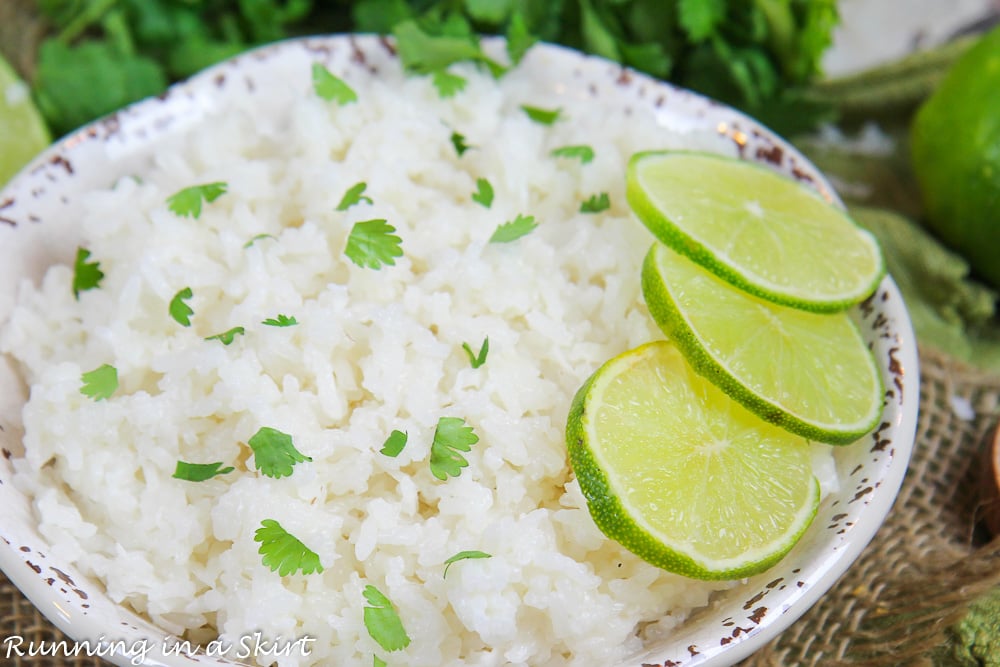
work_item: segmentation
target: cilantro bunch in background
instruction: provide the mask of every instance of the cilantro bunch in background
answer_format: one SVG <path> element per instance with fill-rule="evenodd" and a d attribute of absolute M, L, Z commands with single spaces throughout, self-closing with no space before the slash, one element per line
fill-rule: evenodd
<path fill-rule="evenodd" d="M 42 18 L 44 39 L 38 44 L 31 82 L 35 99 L 56 136 L 139 99 L 160 93 L 168 84 L 254 46 L 292 36 L 354 31 L 393 34 L 400 42 L 405 65 L 416 72 L 435 72 L 458 60 L 477 60 L 498 74 L 497 65 L 485 57 L 476 44 L 476 35 L 499 34 L 508 38 L 514 60 L 536 41 L 548 41 L 603 56 L 652 75 L 701 92 L 746 111 L 785 134 L 810 128 L 826 116 L 827 107 L 806 100 L 801 92 L 819 72 L 819 63 L 837 19 L 835 0 L 179 0 L 3 0 L 28 5 Z"/>

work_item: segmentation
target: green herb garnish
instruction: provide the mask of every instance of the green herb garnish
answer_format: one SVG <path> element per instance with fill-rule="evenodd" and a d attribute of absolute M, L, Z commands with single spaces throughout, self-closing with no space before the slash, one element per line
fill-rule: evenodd
<path fill-rule="evenodd" d="M 227 184 L 223 182 L 215 182 L 205 184 L 190 186 L 179 191 L 167 199 L 168 208 L 178 216 L 187 217 L 198 219 L 202 211 L 203 202 L 211 203 L 227 192 Z"/>
<path fill-rule="evenodd" d="M 433 84 L 438 91 L 440 98 L 449 98 L 454 96 L 465 88 L 467 81 L 464 77 L 449 72 L 443 69 L 439 69 L 434 71 L 431 76 Z"/>
<path fill-rule="evenodd" d="M 478 355 L 474 353 L 471 347 L 468 343 L 463 342 L 462 347 L 466 352 L 470 362 L 471 367 L 474 369 L 480 368 L 486 361 L 489 350 L 489 339 L 487 336 L 481 345 Z"/>
<path fill-rule="evenodd" d="M 86 261 L 91 255 L 90 251 L 81 247 L 78 247 L 74 265 L 74 274 L 72 283 L 72 287 L 75 298 L 79 299 L 79 292 L 98 288 L 104 277 L 104 273 L 100 269 L 100 263 L 96 261 L 92 262 Z"/>
<path fill-rule="evenodd" d="M 290 435 L 270 427 L 261 427 L 256 434 L 249 439 L 248 444 L 254 452 L 254 465 L 264 475 L 273 478 L 279 478 L 292 475 L 294 464 L 301 462 L 311 462 L 312 458 L 304 455 L 297 450 Z"/>
<path fill-rule="evenodd" d="M 479 441 L 478 437 L 473 431 L 472 427 L 466 425 L 464 419 L 452 417 L 441 417 L 438 422 L 431 447 L 430 468 L 433 475 L 440 480 L 445 481 L 448 476 L 455 477 L 461 475 L 461 469 L 468 466 L 468 462 L 460 452 L 471 452 L 471 446 Z"/>
<path fill-rule="evenodd" d="M 350 260 L 358 266 L 364 268 L 380 269 L 383 265 L 395 265 L 394 258 L 402 256 L 401 239 L 393 233 L 397 230 L 384 219 L 374 219 L 355 223 L 350 233 L 344 253 Z"/>
<path fill-rule="evenodd" d="M 262 321 L 262 324 L 275 327 L 289 327 L 297 325 L 298 323 L 297 319 L 293 316 L 289 316 L 282 314 L 278 314 L 276 318 L 269 318 Z"/>
<path fill-rule="evenodd" d="M 245 335 L 245 328 L 241 326 L 237 326 L 223 332 L 206 337 L 204 340 L 208 341 L 217 340 L 221 342 L 222 344 L 227 346 L 233 343 L 237 335 Z"/>
<path fill-rule="evenodd" d="M 357 101 L 357 95 L 353 89 L 341 79 L 332 74 L 326 67 L 319 63 L 313 63 L 312 68 L 312 81 L 314 90 L 319 97 L 327 101 L 332 101 L 342 105 Z"/>
<path fill-rule="evenodd" d="M 471 196 L 472 200 L 480 204 L 486 208 L 490 208 L 494 198 L 494 191 L 490 182 L 484 178 L 477 178 L 477 191 Z"/>
<path fill-rule="evenodd" d="M 266 233 L 262 233 L 256 235 L 244 244 L 243 248 L 249 248 L 254 245 L 258 241 L 266 239 L 278 240 L 274 235 Z"/>
<path fill-rule="evenodd" d="M 254 535 L 254 541 L 260 543 L 258 553 L 263 556 L 262 563 L 273 571 L 277 571 L 280 576 L 284 576 L 298 572 L 304 575 L 324 572 L 318 555 L 307 547 L 299 540 L 285 530 L 277 521 L 270 519 L 264 519 Z"/>
<path fill-rule="evenodd" d="M 411 641 L 404 628 L 400 617 L 389 599 L 375 587 L 368 584 L 364 589 L 363 594 L 368 604 L 364 607 L 363 616 L 365 626 L 370 636 L 385 650 L 390 652 L 400 650 L 408 646 Z"/>
<path fill-rule="evenodd" d="M 446 578 L 448 571 L 453 563 L 463 560 L 491 558 L 492 555 L 481 551 L 473 550 L 468 551 L 462 551 L 449 558 L 444 562 L 445 566 L 443 574 L 443 578 Z"/>
<path fill-rule="evenodd" d="M 460 133 L 453 131 L 450 136 L 450 140 L 458 156 L 462 156 L 470 147 L 466 142 L 465 136 Z"/>
<path fill-rule="evenodd" d="M 553 125 L 560 117 L 561 113 L 561 109 L 545 109 L 528 105 L 522 105 L 520 108 L 526 113 L 531 120 L 544 125 Z"/>
<path fill-rule="evenodd" d="M 557 157 L 573 158 L 577 159 L 583 164 L 591 162 L 595 156 L 594 151 L 589 145 L 570 145 L 554 149 L 551 153 L 552 156 Z"/>
<path fill-rule="evenodd" d="M 356 204 L 364 201 L 370 204 L 374 202 L 369 197 L 363 194 L 367 186 L 365 182 L 359 182 L 352 186 L 346 191 L 336 209 L 338 211 L 344 211 Z"/>
<path fill-rule="evenodd" d="M 585 201 L 581 203 L 580 212 L 585 213 L 596 213 L 601 212 L 610 208 L 610 200 L 607 192 L 593 195 Z"/>
<path fill-rule="evenodd" d="M 397 430 L 393 430 L 390 435 L 383 444 L 380 453 L 389 457 L 396 457 L 402 452 L 408 440 L 408 433 Z"/>
<path fill-rule="evenodd" d="M 191 323 L 190 318 L 195 311 L 185 302 L 193 297 L 193 292 L 190 287 L 187 287 L 177 292 L 171 300 L 168 307 L 169 314 L 178 323 L 185 327 L 189 327 Z"/>
<path fill-rule="evenodd" d="M 81 378 L 82 384 L 80 392 L 96 401 L 110 398 L 118 388 L 119 384 L 117 369 L 109 364 L 104 364 L 93 370 L 82 374 Z"/>
<path fill-rule="evenodd" d="M 518 239 L 526 235 L 535 229 L 537 225 L 533 216 L 526 216 L 519 214 L 513 221 L 509 221 L 498 226 L 489 239 L 489 243 L 507 243 Z"/>
<path fill-rule="evenodd" d="M 228 474 L 236 469 L 231 466 L 222 469 L 223 462 L 216 462 L 204 464 L 187 462 L 178 460 L 172 477 L 181 480 L 196 482 L 206 481 L 218 475 Z"/>

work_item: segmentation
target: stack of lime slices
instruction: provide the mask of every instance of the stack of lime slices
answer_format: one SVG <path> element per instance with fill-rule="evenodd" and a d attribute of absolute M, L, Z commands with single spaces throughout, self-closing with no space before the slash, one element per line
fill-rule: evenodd
<path fill-rule="evenodd" d="M 871 430 L 881 418 L 884 392 L 879 368 L 847 310 L 872 294 L 885 272 L 878 244 L 840 210 L 809 187 L 752 163 L 716 155 L 686 152 L 646 152 L 633 156 L 626 177 L 631 208 L 657 238 L 642 269 L 642 290 L 651 314 L 669 339 L 631 350 L 605 363 L 577 392 L 567 423 L 567 440 L 571 461 L 595 522 L 606 534 L 651 563 L 702 580 L 740 578 L 763 571 L 784 557 L 810 524 L 820 501 L 818 483 L 812 473 L 809 440 L 833 444 L 849 444 Z"/>

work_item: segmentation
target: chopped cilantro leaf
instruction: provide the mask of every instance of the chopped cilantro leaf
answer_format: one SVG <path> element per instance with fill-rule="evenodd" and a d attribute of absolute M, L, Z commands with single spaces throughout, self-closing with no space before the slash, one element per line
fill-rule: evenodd
<path fill-rule="evenodd" d="M 537 225 L 533 216 L 526 216 L 519 214 L 513 221 L 509 221 L 498 226 L 488 241 L 494 243 L 507 243 L 518 239 L 526 235 L 535 229 Z"/>
<path fill-rule="evenodd" d="M 595 155 L 593 150 L 590 146 L 584 145 L 570 145 L 554 149 L 550 154 L 555 157 L 578 158 L 583 165 L 592 161 Z"/>
<path fill-rule="evenodd" d="M 100 269 L 100 262 L 87 262 L 87 260 L 91 255 L 90 251 L 78 246 L 74 267 L 74 275 L 72 285 L 74 296 L 79 300 L 79 292 L 98 288 L 102 279 L 104 278 L 104 274 Z"/>
<path fill-rule="evenodd" d="M 478 559 L 491 558 L 492 555 L 481 551 L 473 550 L 468 551 L 462 551 L 449 558 L 444 562 L 445 566 L 443 574 L 443 578 L 446 578 L 448 570 L 453 563 L 463 560 L 472 559 Z"/>
<path fill-rule="evenodd" d="M 314 90 L 319 97 L 327 101 L 333 101 L 341 106 L 358 100 L 356 92 L 341 79 L 332 74 L 326 67 L 319 63 L 313 63 L 312 68 L 312 81 Z"/>
<path fill-rule="evenodd" d="M 466 142 L 465 136 L 455 131 L 453 131 L 450 137 L 451 142 L 459 156 L 462 156 L 470 147 Z"/>
<path fill-rule="evenodd" d="M 297 319 L 293 316 L 289 316 L 282 314 L 278 314 L 276 318 L 269 318 L 262 321 L 262 324 L 275 327 L 289 327 L 297 325 L 298 323 Z"/>
<path fill-rule="evenodd" d="M 481 367 L 486 361 L 489 350 L 489 338 L 486 337 L 481 346 L 478 355 L 473 353 L 471 346 L 467 343 L 463 342 L 462 347 L 467 354 L 472 368 L 477 369 Z"/>
<path fill-rule="evenodd" d="M 471 446 L 479 441 L 478 437 L 473 431 L 472 427 L 466 425 L 464 419 L 452 417 L 441 417 L 438 422 L 431 447 L 430 466 L 432 474 L 440 480 L 445 481 L 448 476 L 455 477 L 461 475 L 461 469 L 468 466 L 468 462 L 460 452 L 471 452 Z"/>
<path fill-rule="evenodd" d="M 187 287 L 177 292 L 171 300 L 169 304 L 168 310 L 171 317 L 180 324 L 185 327 L 190 327 L 190 316 L 195 312 L 185 301 L 193 297 L 193 292 L 190 287 Z"/>
<path fill-rule="evenodd" d="M 480 204 L 486 208 L 490 208 L 494 198 L 494 191 L 490 182 L 484 178 L 478 178 L 476 182 L 477 186 L 477 191 L 472 196 L 472 200 Z"/>
<path fill-rule="evenodd" d="M 370 204 L 372 203 L 372 199 L 363 194 L 367 186 L 365 182 L 359 182 L 352 186 L 346 191 L 336 209 L 338 211 L 344 211 L 356 204 L 364 201 Z"/>
<path fill-rule="evenodd" d="M 378 656 L 373 654 L 373 667 L 387 667 L 387 663 Z"/>
<path fill-rule="evenodd" d="M 444 69 L 437 69 L 432 74 L 432 81 L 437 90 L 440 98 L 449 98 L 454 96 L 465 88 L 467 81 L 464 77 L 451 73 Z"/>
<path fill-rule="evenodd" d="M 408 433 L 397 430 L 393 430 L 388 438 L 386 439 L 380 452 L 382 454 L 389 457 L 396 457 L 402 452 L 408 440 Z"/>
<path fill-rule="evenodd" d="M 519 9 L 514 12 L 511 18 L 506 31 L 506 37 L 507 51 L 512 63 L 519 64 L 526 53 L 537 41 L 537 37 L 532 35 L 527 25 L 523 11 Z"/>
<path fill-rule="evenodd" d="M 228 346 L 234 341 L 236 336 L 245 334 L 245 329 L 241 325 L 230 329 L 224 332 L 210 336 L 205 338 L 206 341 L 217 340 Z"/>
<path fill-rule="evenodd" d="M 263 556 L 262 563 L 273 571 L 277 571 L 280 576 L 284 576 L 298 572 L 302 574 L 322 573 L 323 569 L 318 555 L 289 533 L 276 521 L 272 519 L 264 519 L 254 535 L 254 541 L 260 543 L 258 553 Z"/>
<path fill-rule="evenodd" d="M 374 219 L 355 223 L 349 235 L 344 253 L 350 260 L 358 266 L 364 268 L 380 269 L 383 265 L 395 265 L 394 258 L 402 256 L 401 239 L 393 233 L 397 230 L 383 219 Z"/>
<path fill-rule="evenodd" d="M 117 370 L 114 366 L 104 364 L 99 367 L 91 371 L 83 373 L 81 377 L 82 385 L 80 390 L 81 394 L 89 397 L 96 401 L 110 398 L 118 388 L 119 384 Z"/>
<path fill-rule="evenodd" d="M 678 22 L 688 35 L 692 42 L 697 43 L 710 37 L 726 16 L 727 8 L 727 0 L 679 0 L 677 4 Z"/>
<path fill-rule="evenodd" d="M 256 235 L 244 244 L 243 248 L 248 248 L 254 245 L 258 241 L 266 239 L 278 240 L 274 235 L 265 233 L 261 233 Z"/>
<path fill-rule="evenodd" d="M 526 113 L 531 120 L 544 125 L 552 125 L 558 120 L 561 114 L 561 108 L 549 110 L 524 104 L 520 108 Z"/>
<path fill-rule="evenodd" d="M 223 182 L 214 182 L 205 184 L 190 186 L 179 191 L 167 199 L 168 208 L 177 215 L 184 217 L 192 217 L 196 219 L 200 217 L 203 201 L 210 204 L 227 192 L 227 184 Z"/>
<path fill-rule="evenodd" d="M 249 439 L 248 444 L 254 452 L 254 465 L 263 475 L 274 478 L 279 478 L 292 475 L 294 464 L 300 462 L 311 462 L 312 458 L 301 454 L 295 447 L 291 436 L 271 427 L 261 427 L 256 434 Z"/>
<path fill-rule="evenodd" d="M 601 212 L 610 208 L 610 200 L 608 194 L 602 192 L 602 193 L 594 195 L 581 203 L 580 212 L 585 213 L 596 213 Z"/>
<path fill-rule="evenodd" d="M 204 464 L 187 462 L 178 460 L 176 463 L 175 473 L 171 477 L 182 480 L 196 482 L 206 481 L 218 475 L 228 474 L 236 469 L 231 466 L 222 469 L 223 462 L 216 462 Z"/>
<path fill-rule="evenodd" d="M 364 607 L 363 616 L 365 626 L 370 636 L 385 650 L 390 652 L 400 650 L 408 646 L 411 641 L 407 634 L 395 608 L 389 599 L 374 586 L 368 584 L 364 589 L 363 594 L 368 604 Z"/>

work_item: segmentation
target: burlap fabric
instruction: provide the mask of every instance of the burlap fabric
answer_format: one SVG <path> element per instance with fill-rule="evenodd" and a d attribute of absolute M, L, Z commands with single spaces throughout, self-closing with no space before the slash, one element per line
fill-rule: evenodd
<path fill-rule="evenodd" d="M 887 521 L 855 565 L 819 603 L 775 641 L 743 663 L 747 667 L 770 665 L 911 665 L 932 664 L 931 654 L 947 643 L 946 629 L 965 613 L 969 603 L 985 591 L 1000 584 L 1000 539 L 984 544 L 975 529 L 978 499 L 975 486 L 979 449 L 1000 415 L 1000 379 L 961 365 L 931 350 L 921 349 L 922 385 L 917 440 L 908 474 Z M 28 641 L 51 643 L 65 638 L 0 574 L 0 637 L 16 634 Z M 14 667 L 98 667 L 108 664 L 93 658 L 12 657 L 7 661 L 0 655 L 0 663 Z M 967 409 L 970 405 L 976 415 L 970 419 Z"/>

